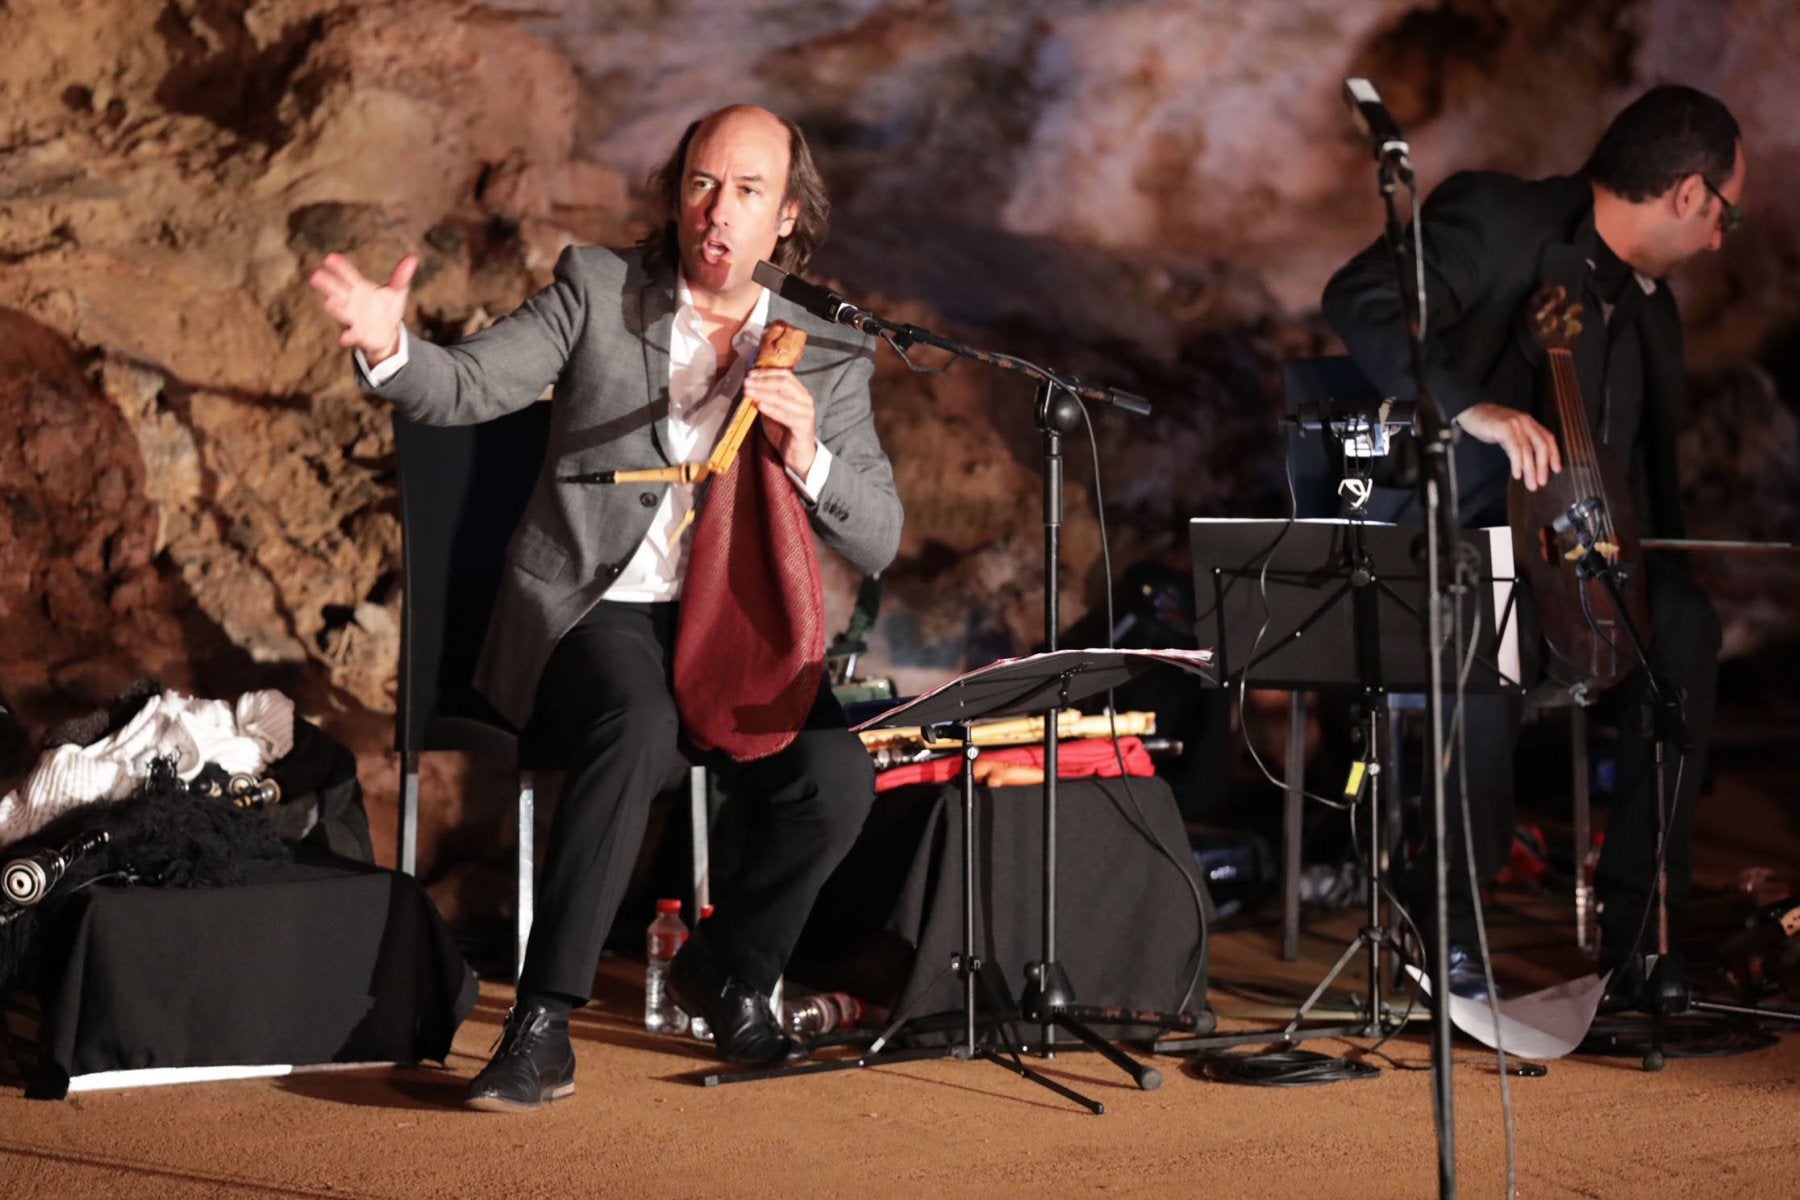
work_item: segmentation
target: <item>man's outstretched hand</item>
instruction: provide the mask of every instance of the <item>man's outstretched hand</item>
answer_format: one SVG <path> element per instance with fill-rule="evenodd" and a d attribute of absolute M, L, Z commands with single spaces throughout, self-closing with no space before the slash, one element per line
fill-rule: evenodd
<path fill-rule="evenodd" d="M 385 285 L 378 285 L 366 277 L 343 255 L 331 252 L 309 279 L 309 283 L 323 295 L 326 311 L 345 328 L 339 339 L 342 346 L 361 350 L 370 367 L 398 352 L 409 286 L 421 259 L 416 254 L 402 257 Z"/>

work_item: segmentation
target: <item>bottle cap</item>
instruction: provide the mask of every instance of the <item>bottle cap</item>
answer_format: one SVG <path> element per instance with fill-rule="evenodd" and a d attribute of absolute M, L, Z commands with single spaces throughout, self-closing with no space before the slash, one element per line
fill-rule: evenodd
<path fill-rule="evenodd" d="M 714 911 L 714 905 L 708 904 L 702 907 L 701 918 L 704 919 L 711 917 Z"/>
<path fill-rule="evenodd" d="M 683 903 L 678 899 L 659 899 L 656 906 L 658 914 L 679 914 Z"/>

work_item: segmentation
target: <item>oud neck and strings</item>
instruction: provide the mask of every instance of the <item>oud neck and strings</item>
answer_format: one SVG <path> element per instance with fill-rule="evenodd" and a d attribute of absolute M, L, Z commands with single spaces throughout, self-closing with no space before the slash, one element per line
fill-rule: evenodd
<path fill-rule="evenodd" d="M 1617 557 L 1619 549 L 1599 468 L 1593 433 L 1582 400 L 1572 349 L 1564 346 L 1548 347 L 1554 396 L 1564 444 L 1565 470 L 1569 471 L 1580 502 L 1591 498 L 1598 501 L 1598 509 L 1590 514 L 1595 548 L 1611 561 Z M 1577 557 L 1585 551 L 1577 551 L 1570 556 Z"/>

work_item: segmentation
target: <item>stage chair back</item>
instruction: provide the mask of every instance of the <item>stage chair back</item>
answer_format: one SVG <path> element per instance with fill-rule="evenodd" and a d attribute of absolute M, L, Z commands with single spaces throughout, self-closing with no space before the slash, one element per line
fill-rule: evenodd
<path fill-rule="evenodd" d="M 402 783 L 397 856 L 398 869 L 416 874 L 419 813 L 419 758 L 424 751 L 468 751 L 492 759 L 517 778 L 516 926 L 513 958 L 515 978 L 522 964 L 533 916 L 536 775 L 565 765 L 555 744 L 512 727 L 472 685 L 473 674 L 498 594 L 508 541 L 522 516 L 544 460 L 551 418 L 549 403 L 536 403 L 493 421 L 468 426 L 429 426 L 397 416 L 393 419 L 401 506 L 403 590 L 401 657 L 397 677 L 396 746 L 401 758 Z M 691 885 L 695 915 L 709 902 L 710 872 L 708 838 L 712 788 L 704 768 L 694 767 L 681 778 L 690 817 Z"/>
<path fill-rule="evenodd" d="M 402 785 L 396 865 L 403 871 L 416 874 L 419 809 L 419 756 L 426 751 L 462 750 L 493 759 L 517 776 L 518 863 L 515 970 L 522 960 L 532 918 L 536 769 L 556 766 L 551 748 L 522 738 L 472 686 L 472 677 L 498 591 L 508 541 L 522 514 L 540 468 L 548 438 L 549 405 L 539 403 L 488 423 L 464 426 L 427 426 L 396 415 L 393 422 L 401 509 L 403 598 L 401 653 L 397 678 L 396 747 L 401 757 Z"/>

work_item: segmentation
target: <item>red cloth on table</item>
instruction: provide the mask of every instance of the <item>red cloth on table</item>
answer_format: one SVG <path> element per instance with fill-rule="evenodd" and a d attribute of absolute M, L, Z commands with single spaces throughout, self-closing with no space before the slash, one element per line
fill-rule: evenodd
<path fill-rule="evenodd" d="M 1060 742 L 1058 748 L 1058 779 L 1115 778 L 1120 776 L 1118 758 L 1123 757 L 1126 775 L 1148 778 L 1154 774 L 1154 764 L 1140 737 L 1126 736 L 1119 739 L 1119 753 L 1115 754 L 1112 739 L 1103 738 L 1081 739 Z M 877 792 L 917 783 L 941 783 L 957 778 L 963 762 L 959 754 L 944 758 L 895 767 L 878 773 L 876 781 Z M 1039 744 L 982 750 L 981 759 L 1043 768 L 1044 747 Z"/>

